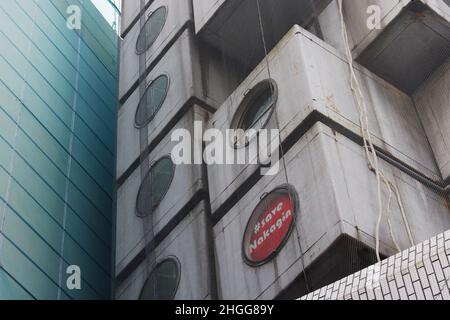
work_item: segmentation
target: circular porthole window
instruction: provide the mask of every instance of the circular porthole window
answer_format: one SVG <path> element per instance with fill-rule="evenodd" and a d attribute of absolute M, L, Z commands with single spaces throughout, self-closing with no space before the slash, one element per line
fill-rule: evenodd
<path fill-rule="evenodd" d="M 138 193 L 136 207 L 138 217 L 144 217 L 150 215 L 153 211 L 160 203 L 165 196 L 172 182 L 175 170 L 175 166 L 170 156 L 167 156 L 160 159 L 153 164 L 147 174 L 144 178 Z"/>
<path fill-rule="evenodd" d="M 180 279 L 180 265 L 178 260 L 174 257 L 170 257 L 157 264 L 144 284 L 139 297 L 139 300 L 173 300 L 177 291 Z"/>
<path fill-rule="evenodd" d="M 242 244 L 242 248 L 244 260 L 248 265 L 255 267 L 263 265 L 273 259 L 284 246 L 293 230 L 298 203 L 297 195 L 292 186 L 281 186 L 266 195 L 256 207 L 251 215 L 245 230 Z"/>
<path fill-rule="evenodd" d="M 163 104 L 166 98 L 169 86 L 169 77 L 166 75 L 161 75 L 154 80 L 150 83 L 140 101 L 136 112 L 135 119 L 135 123 L 137 128 L 141 128 L 145 126 L 152 120 L 155 115 L 159 110 Z"/>
<path fill-rule="evenodd" d="M 241 147 L 247 145 L 249 141 L 252 137 L 246 133 L 251 129 L 257 130 L 262 129 L 267 125 L 272 115 L 276 105 L 278 92 L 276 84 L 273 80 L 269 79 L 261 82 L 251 89 L 246 95 L 238 109 L 238 110 L 232 122 L 232 127 L 235 129 L 242 129 L 246 134 L 242 137 L 237 137 L 234 142 L 234 147 Z"/>
<path fill-rule="evenodd" d="M 167 7 L 160 7 L 151 13 L 140 32 L 137 40 L 136 47 L 136 54 L 142 54 L 148 50 L 153 44 L 159 35 L 163 28 L 165 24 L 167 16 Z"/>

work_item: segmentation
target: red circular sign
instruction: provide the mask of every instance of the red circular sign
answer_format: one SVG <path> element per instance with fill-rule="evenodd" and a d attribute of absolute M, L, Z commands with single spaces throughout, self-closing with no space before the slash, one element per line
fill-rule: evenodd
<path fill-rule="evenodd" d="M 290 233 L 294 222 L 295 208 L 294 197 L 289 192 L 288 188 L 280 188 L 275 190 L 265 197 L 255 209 L 249 221 L 244 235 L 243 248 L 244 257 L 247 263 L 253 266 L 257 266 L 263 264 L 275 256 L 284 244 Z"/>

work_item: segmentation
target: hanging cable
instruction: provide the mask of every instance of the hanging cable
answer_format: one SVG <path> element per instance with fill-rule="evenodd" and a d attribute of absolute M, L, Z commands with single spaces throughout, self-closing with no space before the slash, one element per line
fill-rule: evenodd
<path fill-rule="evenodd" d="M 415 241 L 412 234 L 409 222 L 407 218 L 406 213 L 399 190 L 397 186 L 398 185 L 392 184 L 392 188 L 393 186 L 395 193 L 396 191 L 397 200 L 404 224 L 407 231 L 408 236 L 411 246 L 413 246 L 415 245 Z"/>
<path fill-rule="evenodd" d="M 413 247 L 414 242 L 401 198 L 398 188 L 386 176 L 379 166 L 378 157 L 372 139 L 369 127 L 368 115 L 366 102 L 358 79 L 356 75 L 351 51 L 349 41 L 346 24 L 344 19 L 343 6 L 343 0 L 338 0 L 339 11 L 342 35 L 345 47 L 345 53 L 349 67 L 351 80 L 351 89 L 354 95 L 358 112 L 365 152 L 370 168 L 374 170 L 376 174 L 377 184 L 378 218 L 375 231 L 376 245 L 376 253 L 378 261 L 381 261 L 380 256 L 380 241 L 379 237 L 380 227 L 383 216 L 383 210 L 381 192 L 381 181 L 385 184 L 389 192 L 389 199 L 387 209 L 388 223 L 393 241 L 398 250 L 401 251 L 393 233 L 390 221 L 390 205 L 392 194 L 392 187 L 394 187 L 396 198 L 398 204 L 408 233 L 408 237 Z"/>
<path fill-rule="evenodd" d="M 392 195 L 393 193 L 391 188 L 389 188 L 389 194 L 387 208 L 387 221 L 389 228 L 391 238 L 398 252 L 402 251 L 398 243 L 394 234 L 390 217 L 390 211 L 392 200 Z"/>
<path fill-rule="evenodd" d="M 262 39 L 265 57 L 264 60 L 265 61 L 269 79 L 272 79 L 270 68 L 270 64 L 268 56 L 268 51 L 266 42 L 265 37 L 265 33 L 263 24 L 260 4 L 260 0 L 256 0 L 257 4 L 259 25 L 260 30 Z M 301 256 L 301 260 L 305 285 L 307 293 L 311 292 L 310 289 L 308 278 L 307 278 L 304 253 L 302 247 L 300 237 L 297 228 L 295 228 L 297 235 L 298 243 L 300 251 Z M 284 174 L 287 185 L 290 186 L 289 178 L 287 171 L 287 165 L 285 157 L 285 154 L 283 150 L 282 141 L 281 135 L 279 133 L 278 138 L 278 143 L 280 150 L 281 162 L 282 160 Z M 278 115 L 277 109 L 278 108 L 274 107 L 274 114 L 278 130 L 280 130 L 280 123 Z M 294 199 L 292 199 L 291 191 L 288 190 L 289 199 L 292 205 L 294 203 Z M 274 95 L 274 88 L 270 85 L 272 97 Z"/>

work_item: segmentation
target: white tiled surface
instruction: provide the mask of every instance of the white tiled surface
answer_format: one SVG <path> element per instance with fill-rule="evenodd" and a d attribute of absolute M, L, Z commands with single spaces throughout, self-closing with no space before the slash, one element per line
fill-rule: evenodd
<path fill-rule="evenodd" d="M 450 300 L 450 230 L 416 246 L 356 273 L 328 286 L 304 296 L 300 300 L 386 300 Z"/>

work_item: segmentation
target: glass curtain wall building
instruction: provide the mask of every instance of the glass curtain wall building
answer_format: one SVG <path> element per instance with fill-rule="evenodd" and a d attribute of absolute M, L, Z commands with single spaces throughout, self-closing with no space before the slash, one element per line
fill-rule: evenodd
<path fill-rule="evenodd" d="M 1 0 L 0 5 L 0 239 L 0 299 L 111 299 L 111 284 L 113 212 L 117 84 L 117 34 L 90 0 Z M 81 289 L 70 290 L 66 284 L 72 273 L 67 272 L 69 266 L 78 266 L 81 272 Z"/>

